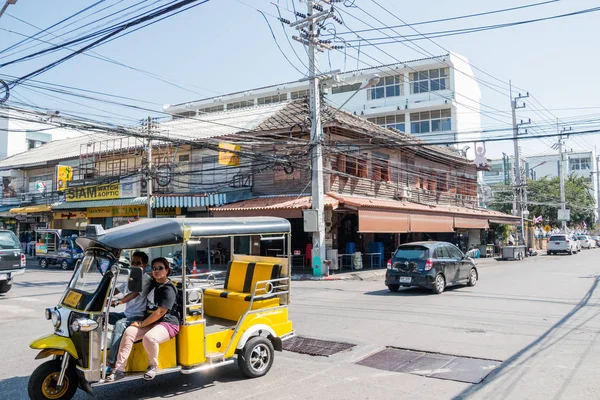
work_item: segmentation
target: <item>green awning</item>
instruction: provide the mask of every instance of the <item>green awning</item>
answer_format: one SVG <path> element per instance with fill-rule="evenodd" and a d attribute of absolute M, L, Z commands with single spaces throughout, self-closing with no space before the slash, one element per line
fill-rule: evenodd
<path fill-rule="evenodd" d="M 56 203 L 52 205 L 52 210 L 62 210 L 83 209 L 99 207 L 116 207 L 120 206 L 141 205 L 145 205 L 147 201 L 147 197 L 139 197 L 135 198 L 118 199 L 106 200 L 96 200 L 86 201 L 70 202 Z"/>

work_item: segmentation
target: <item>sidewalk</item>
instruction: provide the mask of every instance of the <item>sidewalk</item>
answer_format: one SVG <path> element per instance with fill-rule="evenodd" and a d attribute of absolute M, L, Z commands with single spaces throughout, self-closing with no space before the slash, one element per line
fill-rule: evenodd
<path fill-rule="evenodd" d="M 370 269 L 365 268 L 360 270 L 338 272 L 327 276 L 321 276 L 317 277 L 309 274 L 292 274 L 291 281 L 305 281 L 309 280 L 318 281 L 345 280 L 374 280 L 383 279 L 386 272 L 386 268 Z M 478 268 L 483 268 L 498 265 L 496 264 L 501 263 L 500 258 L 480 258 L 475 260 L 476 264 Z"/>

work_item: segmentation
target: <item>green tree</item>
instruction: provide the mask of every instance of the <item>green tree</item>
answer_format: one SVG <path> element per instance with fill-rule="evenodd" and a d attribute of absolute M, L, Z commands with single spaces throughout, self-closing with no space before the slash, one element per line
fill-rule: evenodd
<path fill-rule="evenodd" d="M 542 215 L 545 223 L 552 225 L 558 225 L 557 216 L 560 205 L 560 177 L 549 178 L 545 177 L 536 181 L 528 179 L 527 184 L 528 209 L 531 217 Z M 593 190 L 591 184 L 587 182 L 586 178 L 570 175 L 565 182 L 566 208 L 571 210 L 569 225 L 580 225 L 585 221 L 588 227 L 592 227 L 595 223 L 594 210 L 595 203 L 594 198 L 591 194 Z M 499 211 L 510 214 L 512 209 L 513 194 L 509 187 L 502 185 L 492 188 L 494 195 L 490 208 Z"/>

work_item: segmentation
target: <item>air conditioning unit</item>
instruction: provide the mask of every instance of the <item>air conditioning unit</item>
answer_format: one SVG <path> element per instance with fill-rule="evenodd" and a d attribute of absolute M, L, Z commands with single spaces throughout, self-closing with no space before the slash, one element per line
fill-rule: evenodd
<path fill-rule="evenodd" d="M 401 196 L 406 199 L 411 199 L 412 197 L 412 193 L 409 187 L 403 187 L 401 191 Z"/>

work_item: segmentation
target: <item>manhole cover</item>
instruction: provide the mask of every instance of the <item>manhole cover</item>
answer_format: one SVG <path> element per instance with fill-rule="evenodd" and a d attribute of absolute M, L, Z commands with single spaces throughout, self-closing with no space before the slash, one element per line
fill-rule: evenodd
<path fill-rule="evenodd" d="M 391 348 L 386 348 L 365 358 L 356 364 L 378 369 L 403 373 L 408 373 L 432 378 L 443 379 L 476 384 L 482 382 L 489 373 L 500 365 L 501 361 L 464 357 Z"/>
<path fill-rule="evenodd" d="M 297 336 L 283 342 L 283 349 L 288 351 L 316 356 L 328 356 L 336 354 L 340 352 L 346 351 L 356 346 L 353 344 L 342 342 L 330 341 Z"/>

